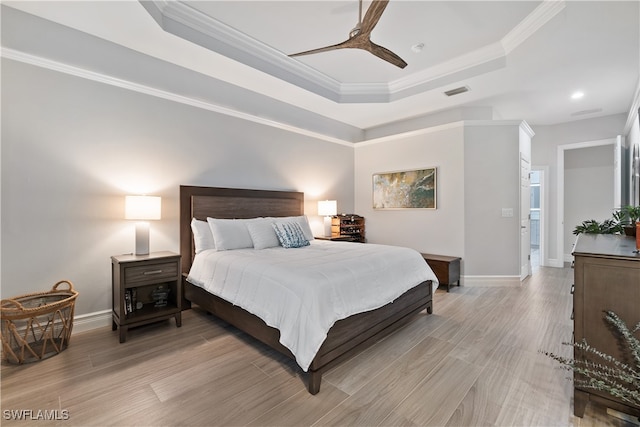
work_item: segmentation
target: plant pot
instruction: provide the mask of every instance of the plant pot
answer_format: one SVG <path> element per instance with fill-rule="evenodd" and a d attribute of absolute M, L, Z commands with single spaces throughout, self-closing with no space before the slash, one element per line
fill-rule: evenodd
<path fill-rule="evenodd" d="M 627 225 L 623 226 L 624 234 L 627 236 L 631 236 L 635 237 L 636 235 L 636 226 L 635 224 L 633 225 Z"/>

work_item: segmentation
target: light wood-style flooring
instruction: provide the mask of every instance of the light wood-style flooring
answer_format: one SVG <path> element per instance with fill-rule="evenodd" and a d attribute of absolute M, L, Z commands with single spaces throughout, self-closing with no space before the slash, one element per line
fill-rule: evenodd
<path fill-rule="evenodd" d="M 109 327 L 73 335 L 69 349 L 49 359 L 23 366 L 2 364 L 1 378 L 2 425 L 119 426 L 322 426 L 327 425 L 350 426 L 622 426 L 631 425 L 606 413 L 605 409 L 589 405 L 584 419 L 572 416 L 572 389 L 567 372 L 538 351 L 544 350 L 571 355 L 571 348 L 560 343 L 571 340 L 572 330 L 570 289 L 573 271 L 568 269 L 541 268 L 519 287 L 453 287 L 450 293 L 439 289 L 434 296 L 434 315 L 420 314 L 412 323 L 324 375 L 320 394 L 309 395 L 300 370 L 295 364 L 215 318 L 195 309 L 185 312 L 181 329 L 171 320 L 130 330 L 126 343 L 119 345 L 118 334 Z M 54 421 L 19 421 L 7 419 L 10 410 L 65 410 L 70 419 Z"/>

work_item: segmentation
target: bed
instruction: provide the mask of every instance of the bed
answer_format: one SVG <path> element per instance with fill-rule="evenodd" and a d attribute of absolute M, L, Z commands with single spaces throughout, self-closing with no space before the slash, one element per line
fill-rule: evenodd
<path fill-rule="evenodd" d="M 210 292 L 189 274 L 198 264 L 196 257 L 192 224 L 193 219 L 204 221 L 208 218 L 227 219 L 245 219 L 261 217 L 296 217 L 304 215 L 304 194 L 299 192 L 188 186 L 180 186 L 180 243 L 184 297 L 183 308 L 195 304 L 296 361 L 307 374 L 309 393 L 314 394 L 319 392 L 323 372 L 364 349 L 409 322 L 420 312 L 432 313 L 433 284 L 438 282 L 429 268 L 428 280 L 424 280 L 416 285 L 410 284 L 404 293 L 390 302 L 377 308 L 353 314 L 335 321 L 308 363 L 301 364 L 297 350 L 291 351 L 289 344 L 283 345 L 287 332 L 268 325 L 262 318 L 221 297 Z M 315 242 L 307 251 L 324 250 L 323 243 L 329 243 L 346 249 L 348 245 L 367 246 L 358 243 Z M 251 256 L 245 249 L 237 251 L 226 251 L 235 255 Z M 208 253 L 212 258 L 219 255 Z M 252 263 L 258 265 L 260 260 Z"/>

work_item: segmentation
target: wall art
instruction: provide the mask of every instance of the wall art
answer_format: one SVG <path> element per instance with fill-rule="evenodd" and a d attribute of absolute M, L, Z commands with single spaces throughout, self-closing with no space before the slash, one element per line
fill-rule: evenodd
<path fill-rule="evenodd" d="M 414 209 L 436 209 L 437 171 L 435 167 L 423 169 L 406 171 L 379 173 L 373 175 L 373 209 L 401 209 L 405 208 Z"/>

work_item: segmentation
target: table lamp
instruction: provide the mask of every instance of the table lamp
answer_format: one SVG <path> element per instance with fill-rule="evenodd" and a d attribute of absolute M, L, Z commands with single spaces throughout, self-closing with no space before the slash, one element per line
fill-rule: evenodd
<path fill-rule="evenodd" d="M 337 202 L 334 200 L 326 200 L 324 201 L 318 201 L 318 215 L 324 216 L 324 237 L 331 237 L 331 217 L 337 214 Z"/>
<path fill-rule="evenodd" d="M 161 197 L 155 196 L 125 196 L 125 219 L 137 220 L 136 225 L 135 250 L 135 255 L 145 255 L 149 254 L 149 220 L 157 220 L 161 219 Z"/>

